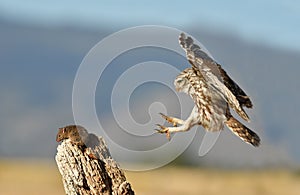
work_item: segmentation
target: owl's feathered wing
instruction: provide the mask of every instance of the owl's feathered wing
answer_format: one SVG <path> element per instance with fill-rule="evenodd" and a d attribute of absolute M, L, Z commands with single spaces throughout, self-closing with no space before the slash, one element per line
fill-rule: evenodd
<path fill-rule="evenodd" d="M 188 60 L 194 69 L 200 71 L 204 78 L 207 84 L 211 86 L 213 90 L 220 94 L 227 101 L 231 108 L 233 108 L 244 120 L 249 121 L 249 117 L 248 116 L 242 107 L 243 106 L 250 108 L 253 106 L 249 98 L 245 93 L 227 74 L 218 63 L 217 63 L 210 57 L 197 45 L 196 45 L 191 37 L 187 37 L 183 32 L 179 38 L 179 42 L 182 48 L 186 51 L 186 55 Z"/>
<path fill-rule="evenodd" d="M 206 130 L 211 131 L 215 131 L 222 130 L 224 124 L 236 135 L 244 141 L 256 147 L 260 145 L 260 140 L 259 136 L 236 119 L 230 114 L 229 108 L 227 103 L 219 94 L 214 92 L 209 85 L 207 85 L 201 72 L 192 67 L 193 68 L 188 68 L 181 72 L 177 77 L 184 77 L 189 81 L 185 84 L 188 89 L 188 93 L 193 99 L 198 110 L 199 116 L 199 122 Z"/>
<path fill-rule="evenodd" d="M 252 108 L 253 107 L 252 103 L 250 99 L 242 89 L 227 75 L 226 71 L 222 68 L 220 64 L 217 64 L 217 65 L 222 76 L 223 81 L 225 85 L 233 94 L 237 99 L 241 106 L 244 106 L 248 108 Z"/>

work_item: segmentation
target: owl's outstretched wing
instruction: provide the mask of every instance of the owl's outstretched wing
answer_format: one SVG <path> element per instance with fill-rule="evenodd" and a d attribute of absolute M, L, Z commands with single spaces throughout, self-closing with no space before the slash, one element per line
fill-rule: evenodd
<path fill-rule="evenodd" d="M 248 108 L 252 108 L 253 107 L 252 103 L 250 99 L 242 89 L 227 75 L 226 71 L 222 68 L 220 64 L 217 64 L 217 65 L 222 76 L 223 81 L 225 85 L 234 95 L 237 99 L 240 105 Z"/>
<path fill-rule="evenodd" d="M 251 107 L 253 106 L 249 98 L 245 93 L 227 74 L 222 68 L 219 64 L 218 64 L 209 56 L 197 45 L 196 45 L 191 37 L 186 37 L 185 33 L 181 33 L 179 38 L 179 42 L 181 46 L 185 51 L 188 60 L 195 70 L 199 70 L 203 76 L 208 85 L 223 97 L 228 103 L 244 120 L 249 121 L 249 117 L 248 116 L 242 107 L 242 106 Z"/>

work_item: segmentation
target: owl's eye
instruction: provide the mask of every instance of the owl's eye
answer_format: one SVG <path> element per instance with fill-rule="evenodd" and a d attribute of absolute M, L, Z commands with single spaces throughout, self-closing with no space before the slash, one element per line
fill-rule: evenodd
<path fill-rule="evenodd" d="M 180 80 L 177 80 L 178 85 L 179 84 L 183 83 L 184 80 L 182 79 L 178 79 Z"/>
<path fill-rule="evenodd" d="M 184 85 L 186 83 L 186 79 L 180 79 L 176 82 L 180 85 Z"/>

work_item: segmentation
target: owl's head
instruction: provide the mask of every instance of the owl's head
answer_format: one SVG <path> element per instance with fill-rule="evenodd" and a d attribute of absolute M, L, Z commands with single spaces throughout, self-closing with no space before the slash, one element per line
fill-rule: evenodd
<path fill-rule="evenodd" d="M 174 82 L 174 84 L 176 91 L 181 92 L 188 93 L 189 89 L 189 82 L 185 74 L 183 72 L 179 74 L 176 78 Z"/>

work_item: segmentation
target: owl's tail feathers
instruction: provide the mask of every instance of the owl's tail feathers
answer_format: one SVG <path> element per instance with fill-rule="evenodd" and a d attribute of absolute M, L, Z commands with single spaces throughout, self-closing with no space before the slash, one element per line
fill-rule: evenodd
<path fill-rule="evenodd" d="M 256 147 L 258 147 L 260 144 L 260 139 L 258 135 L 254 132 L 245 126 L 232 116 L 231 115 L 225 123 L 232 132 L 239 137 L 244 141 Z"/>

